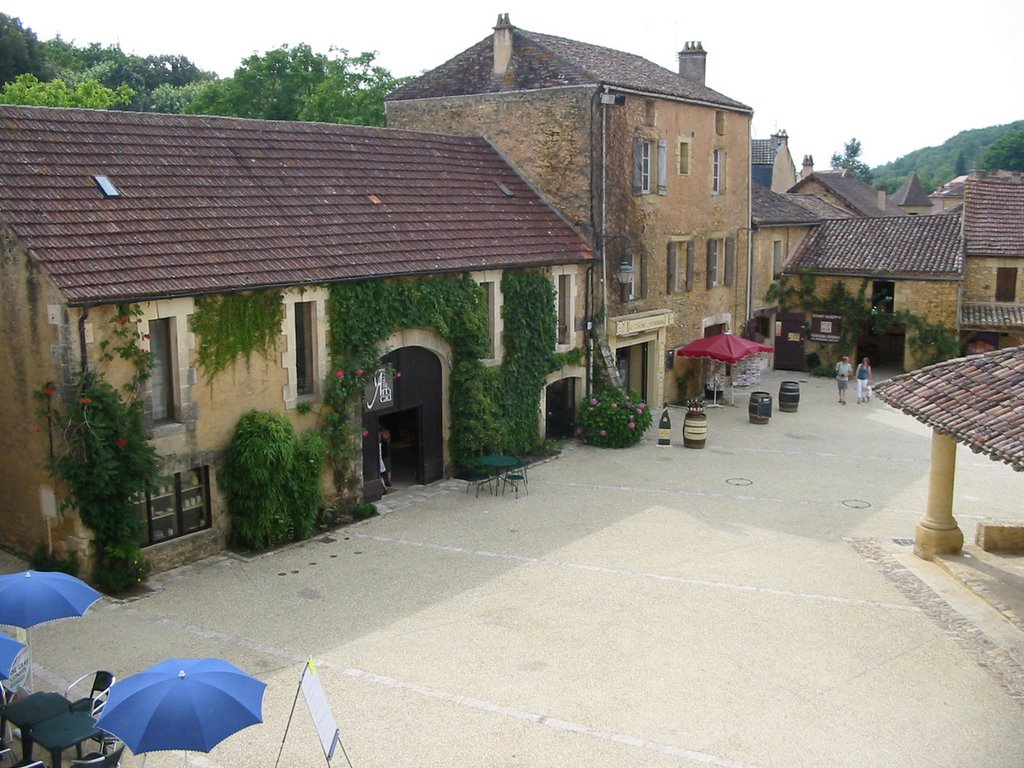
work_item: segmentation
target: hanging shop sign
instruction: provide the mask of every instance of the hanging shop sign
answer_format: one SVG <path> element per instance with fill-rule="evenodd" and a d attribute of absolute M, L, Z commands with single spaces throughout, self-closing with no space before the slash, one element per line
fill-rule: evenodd
<path fill-rule="evenodd" d="M 841 326 L 842 316 L 837 314 L 811 313 L 811 326 L 809 334 L 809 339 L 814 341 L 825 342 L 839 342 L 841 339 Z"/>
<path fill-rule="evenodd" d="M 386 368 L 382 368 L 375 371 L 372 379 L 364 387 L 364 412 L 370 412 L 382 410 L 392 406 L 394 402 L 394 383 L 393 372 Z"/>

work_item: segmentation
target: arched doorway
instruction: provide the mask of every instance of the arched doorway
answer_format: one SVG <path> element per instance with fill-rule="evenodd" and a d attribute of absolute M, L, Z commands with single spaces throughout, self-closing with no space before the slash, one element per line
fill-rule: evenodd
<path fill-rule="evenodd" d="M 382 428 L 390 433 L 389 455 L 392 485 L 399 488 L 429 483 L 444 478 L 444 462 L 443 388 L 441 362 L 435 353 L 423 347 L 411 346 L 394 350 L 383 357 L 377 379 L 364 391 L 363 428 L 363 487 L 365 501 L 380 499 L 383 490 L 380 480 L 378 445 Z"/>

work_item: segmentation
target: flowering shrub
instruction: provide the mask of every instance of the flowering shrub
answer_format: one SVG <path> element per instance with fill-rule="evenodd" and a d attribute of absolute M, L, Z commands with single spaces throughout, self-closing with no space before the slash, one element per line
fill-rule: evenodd
<path fill-rule="evenodd" d="M 594 394 L 590 400 L 583 402 L 578 417 L 576 435 L 588 443 L 601 447 L 621 448 L 635 445 L 642 437 L 644 433 L 651 424 L 653 419 L 650 409 L 635 391 L 628 389 L 609 389 Z"/>

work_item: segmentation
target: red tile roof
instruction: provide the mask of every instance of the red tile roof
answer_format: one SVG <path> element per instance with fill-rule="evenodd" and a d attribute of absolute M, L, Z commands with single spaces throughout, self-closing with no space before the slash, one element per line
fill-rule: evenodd
<path fill-rule="evenodd" d="M 1024 178 L 1020 175 L 1001 175 L 984 178 L 967 178 L 964 199 L 964 224 L 965 248 L 968 255 L 1024 257 Z"/>
<path fill-rule="evenodd" d="M 896 217 L 855 218 L 826 220 L 803 241 L 786 270 L 790 274 L 805 271 L 818 274 L 866 276 L 905 276 L 958 279 L 963 275 L 964 263 L 960 234 L 960 222 L 957 216 L 902 216 Z"/>
<path fill-rule="evenodd" d="M 0 225 L 8 227 L 73 304 L 78 304 L 418 274 L 575 263 L 594 258 L 586 243 L 485 140 L 355 126 L 123 112 L 0 106 Z M 121 195 L 105 198 L 93 177 L 106 175 Z"/>
<path fill-rule="evenodd" d="M 912 416 L 938 432 L 949 435 L 974 451 L 1011 465 L 1016 471 L 1024 471 L 1024 347 L 1013 347 L 964 358 L 951 360 L 895 377 L 878 385 L 874 390 L 882 401 Z"/>

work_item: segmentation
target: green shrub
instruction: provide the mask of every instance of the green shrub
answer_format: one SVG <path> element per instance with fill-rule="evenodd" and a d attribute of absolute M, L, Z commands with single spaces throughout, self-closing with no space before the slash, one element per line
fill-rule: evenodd
<path fill-rule="evenodd" d="M 651 424 L 653 419 L 650 409 L 635 391 L 630 389 L 608 389 L 594 394 L 590 400 L 583 403 L 580 410 L 576 434 L 588 443 L 601 447 L 621 448 L 635 445 L 642 437 L 644 433 Z"/>
<path fill-rule="evenodd" d="M 67 558 L 63 559 L 57 557 L 43 546 L 39 546 L 32 554 L 29 563 L 30 569 L 37 571 L 63 572 L 78 577 L 79 565 L 76 553 L 71 552 Z"/>
<path fill-rule="evenodd" d="M 374 516 L 378 515 L 375 505 L 370 503 L 358 503 L 353 506 L 352 513 L 353 520 L 358 521 L 364 520 Z"/>
<path fill-rule="evenodd" d="M 325 448 L 323 438 L 315 434 L 305 434 L 299 439 L 290 423 L 282 413 L 251 411 L 240 418 L 219 479 L 226 498 L 232 526 L 231 542 L 242 549 L 259 550 L 309 536 L 315 525 L 321 497 L 320 475 Z"/>

